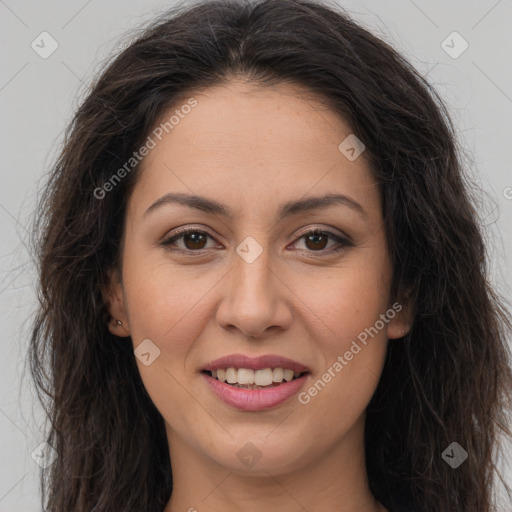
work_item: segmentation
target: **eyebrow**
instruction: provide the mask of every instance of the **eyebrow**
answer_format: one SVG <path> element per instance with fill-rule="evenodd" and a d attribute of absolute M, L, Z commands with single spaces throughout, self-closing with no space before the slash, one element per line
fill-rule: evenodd
<path fill-rule="evenodd" d="M 289 216 L 335 205 L 340 205 L 348 207 L 366 219 L 368 218 L 368 214 L 359 203 L 350 197 L 342 194 L 335 194 L 331 193 L 326 195 L 309 197 L 297 200 L 292 200 L 282 204 L 278 211 L 278 219 L 280 220 Z M 157 200 L 145 211 L 144 216 L 145 216 L 165 205 L 172 204 L 179 204 L 203 211 L 207 213 L 221 216 L 231 220 L 234 219 L 234 215 L 227 206 L 212 199 L 198 195 L 179 193 L 168 193 Z"/>

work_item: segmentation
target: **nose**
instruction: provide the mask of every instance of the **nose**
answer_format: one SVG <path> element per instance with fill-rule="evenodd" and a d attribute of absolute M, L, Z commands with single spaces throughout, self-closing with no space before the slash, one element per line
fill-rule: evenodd
<path fill-rule="evenodd" d="M 261 338 L 271 333 L 275 334 L 290 327 L 292 316 L 290 299 L 292 292 L 278 272 L 272 265 L 268 250 L 263 247 L 263 252 L 252 262 L 247 261 L 237 253 L 234 253 L 232 267 L 223 280 L 221 302 L 217 310 L 217 322 L 223 328 L 232 332 L 239 331 L 249 338 Z"/>

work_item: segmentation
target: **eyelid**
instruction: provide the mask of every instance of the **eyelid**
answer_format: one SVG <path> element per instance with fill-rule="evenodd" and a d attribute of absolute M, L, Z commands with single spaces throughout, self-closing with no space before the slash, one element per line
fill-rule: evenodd
<path fill-rule="evenodd" d="M 173 241 L 178 239 L 182 236 L 189 233 L 200 233 L 205 235 L 209 237 L 216 242 L 218 242 L 213 235 L 203 228 L 188 225 L 184 227 L 174 229 L 170 235 L 165 235 L 160 244 L 165 247 L 169 247 Z M 178 249 L 173 249 L 179 252 L 194 253 L 198 253 L 208 249 L 191 250 L 176 248 Z"/>
<path fill-rule="evenodd" d="M 339 230 L 335 228 L 328 227 L 322 226 L 310 226 L 305 228 L 295 235 L 296 239 L 303 237 L 305 235 L 314 233 L 318 232 L 319 233 L 330 235 L 334 238 L 340 239 L 348 243 L 353 243 L 352 239 L 347 235 Z M 337 231 L 333 232 L 332 230 Z"/>
<path fill-rule="evenodd" d="M 348 247 L 352 247 L 354 243 L 350 237 L 344 233 L 340 234 L 335 233 L 329 230 L 335 228 L 327 228 L 319 226 L 309 226 L 295 235 L 294 241 L 286 247 L 295 244 L 307 235 L 319 234 L 324 235 L 338 243 L 334 248 L 318 250 L 318 251 L 303 249 L 298 249 L 298 251 L 321 255 L 333 253 Z M 170 244 L 184 235 L 190 233 L 200 233 L 205 235 L 218 243 L 215 237 L 206 230 L 195 226 L 187 226 L 174 229 L 170 236 L 165 236 L 160 244 L 168 248 L 173 244 Z M 189 249 L 173 248 L 174 251 L 189 254 L 200 253 L 209 249 L 201 249 L 193 250 Z"/>
<path fill-rule="evenodd" d="M 316 226 L 318 227 L 309 227 L 297 234 L 294 241 L 291 245 L 294 245 L 304 238 L 305 236 L 317 234 L 323 235 L 336 242 L 335 246 L 328 249 L 324 249 L 316 251 L 304 249 L 296 249 L 298 252 L 307 253 L 309 257 L 321 257 L 339 253 L 343 250 L 354 246 L 355 245 L 351 238 L 343 233 L 342 234 L 338 234 L 330 230 L 332 228 L 326 228 Z"/>

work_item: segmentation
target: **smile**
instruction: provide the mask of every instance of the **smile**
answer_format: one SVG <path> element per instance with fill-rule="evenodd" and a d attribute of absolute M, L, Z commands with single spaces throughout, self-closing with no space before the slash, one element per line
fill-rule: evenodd
<path fill-rule="evenodd" d="M 301 363 L 281 355 L 269 354 L 252 357 L 242 354 L 232 354 L 213 361 L 203 366 L 200 373 L 215 396 L 223 402 L 239 410 L 252 411 L 257 411 L 278 406 L 297 394 L 305 384 L 311 373 L 309 368 Z"/>
<path fill-rule="evenodd" d="M 230 367 L 225 369 L 220 368 L 217 370 L 207 371 L 211 377 L 221 382 L 225 382 L 231 386 L 243 389 L 263 389 L 267 387 L 274 387 L 278 386 L 284 382 L 289 382 L 300 377 L 302 373 L 280 367 L 278 368 L 268 368 L 255 370 L 248 368 L 238 368 Z"/>
<path fill-rule="evenodd" d="M 255 384 L 242 384 L 238 382 L 228 383 L 220 380 L 216 377 L 212 377 L 211 372 L 200 372 L 210 389 L 216 397 L 226 404 L 237 409 L 247 411 L 258 411 L 275 407 L 281 405 L 292 397 L 299 393 L 304 386 L 309 377 L 309 372 L 302 373 L 297 376 L 293 375 L 291 380 L 284 379 L 279 382 L 272 381 L 270 385 L 262 386 Z M 270 371 L 278 370 L 278 375 L 283 368 L 277 368 L 272 370 L 268 368 L 267 376 Z M 230 368 L 225 371 L 229 376 Z"/>

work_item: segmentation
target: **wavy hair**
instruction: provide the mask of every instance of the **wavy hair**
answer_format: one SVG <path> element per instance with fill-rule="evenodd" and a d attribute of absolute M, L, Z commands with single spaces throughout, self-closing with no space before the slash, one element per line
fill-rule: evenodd
<path fill-rule="evenodd" d="M 33 233 L 40 273 L 38 311 L 31 336 L 28 359 L 38 394 L 50 421 L 45 437 L 58 453 L 56 461 L 41 474 L 42 497 L 47 512 L 162 512 L 172 492 L 172 477 L 164 420 L 148 395 L 139 374 L 130 340 L 113 336 L 107 329 L 109 314 L 101 291 L 108 285 L 107 271 L 119 265 L 121 237 L 127 199 L 137 179 L 137 166 L 100 200 L 95 192 L 109 181 L 151 132 L 159 116 L 189 94 L 241 77 L 258 85 L 289 83 L 303 85 L 348 122 L 356 136 L 364 142 L 369 165 L 380 189 L 386 234 L 393 266 L 392 299 L 414 305 L 415 323 L 407 336 L 389 344 L 382 376 L 367 410 L 365 433 L 366 461 L 370 487 L 376 498 L 394 512 L 397 493 L 406 494 L 420 512 L 490 512 L 495 510 L 494 487 L 501 434 L 511 436 L 507 414 L 512 404 L 512 364 L 507 340 L 512 328 L 504 299 L 490 286 L 484 237 L 471 191 L 474 186 L 464 174 L 454 128 L 442 99 L 409 62 L 386 43 L 359 25 L 341 10 L 315 0 L 211 1 L 176 7 L 143 29 L 125 49 L 103 67 L 75 113 L 40 199 Z M 468 459 L 455 470 L 443 460 L 441 454 L 454 440 L 468 452 Z"/>

